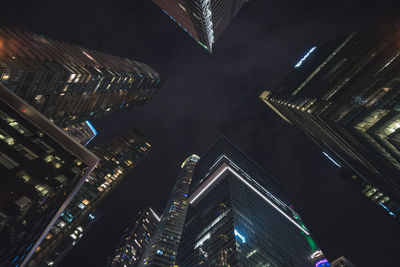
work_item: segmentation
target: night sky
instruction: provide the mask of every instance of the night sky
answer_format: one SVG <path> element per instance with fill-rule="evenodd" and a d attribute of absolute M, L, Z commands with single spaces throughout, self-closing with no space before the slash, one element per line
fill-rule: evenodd
<path fill-rule="evenodd" d="M 246 4 L 214 45 L 212 55 L 201 47 L 150 0 L 24 1 L 2 3 L 0 18 L 5 23 L 71 43 L 148 63 L 161 74 L 164 83 L 152 102 L 135 110 L 110 115 L 93 123 L 100 133 L 95 142 L 103 142 L 129 128 L 136 127 L 150 139 L 152 150 L 147 157 L 99 207 L 105 214 L 66 258 L 61 266 L 101 266 L 114 249 L 125 226 L 139 210 L 149 205 L 161 213 L 184 159 L 193 153 L 202 155 L 212 144 L 222 133 L 276 178 L 287 191 L 289 198 L 329 260 L 345 255 L 357 266 L 398 266 L 398 252 L 400 236 L 399 223 L 354 190 L 337 175 L 338 168 L 323 156 L 320 149 L 296 129 L 287 124 L 257 98 L 262 89 L 275 88 L 297 61 L 311 47 L 399 15 L 400 1 L 339 0 L 335 1 L 289 0 L 253 0 Z"/>

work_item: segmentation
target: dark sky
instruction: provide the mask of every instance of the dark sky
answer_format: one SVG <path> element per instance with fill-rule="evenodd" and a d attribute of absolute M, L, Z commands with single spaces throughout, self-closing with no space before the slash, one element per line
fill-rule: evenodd
<path fill-rule="evenodd" d="M 323 156 L 320 150 L 300 132 L 287 124 L 257 99 L 262 89 L 274 88 L 296 62 L 310 47 L 398 15 L 400 10 L 400 1 L 338 0 L 334 1 L 292 0 L 253 0 L 245 5 L 214 46 L 214 53 L 210 54 L 197 44 L 150 0 L 19 1 L 15 0 L 2 4 L 0 18 L 8 24 L 82 46 L 138 60 L 149 64 L 159 72 L 165 82 L 152 102 L 135 110 L 111 115 L 93 123 L 100 133 L 96 142 L 101 142 L 133 126 L 139 129 L 151 140 L 152 150 L 148 156 L 125 180 L 100 207 L 104 213 L 103 217 L 81 241 L 65 260 L 62 266 L 101 266 L 114 249 L 121 233 L 131 217 L 148 205 L 161 212 L 184 159 L 192 153 L 203 154 L 219 135 L 223 134 L 268 171 L 283 185 L 294 205 L 329 260 L 345 255 L 358 266 L 398 266 L 398 252 L 400 236 L 399 223 L 348 186 L 337 174 L 337 168 Z"/>

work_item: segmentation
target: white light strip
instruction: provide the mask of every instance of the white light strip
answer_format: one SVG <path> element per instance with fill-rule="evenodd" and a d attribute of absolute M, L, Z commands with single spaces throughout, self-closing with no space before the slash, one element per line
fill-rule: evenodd
<path fill-rule="evenodd" d="M 301 66 L 304 62 L 316 48 L 315 46 L 311 48 L 303 57 L 294 67 L 297 68 Z"/>
<path fill-rule="evenodd" d="M 149 207 L 150 210 L 152 214 L 156 219 L 159 223 L 160 221 L 160 217 L 153 211 L 151 207 Z"/>
<path fill-rule="evenodd" d="M 204 236 L 195 244 L 194 249 L 196 249 L 203 244 L 206 240 L 210 239 L 211 235 L 212 234 L 208 233 Z"/>
<path fill-rule="evenodd" d="M 209 182 L 205 182 L 207 183 L 204 188 L 199 191 L 201 192 L 195 193 L 194 192 L 194 197 L 192 198 L 193 194 L 190 198 L 190 204 L 194 203 L 198 197 L 199 197 L 215 182 L 227 169 L 228 168 L 226 164 L 223 164 L 218 170 L 215 174 L 214 172 L 215 176 L 213 177 L 208 178 L 211 179 Z"/>
<path fill-rule="evenodd" d="M 258 195 L 273 207 L 302 231 L 307 235 L 311 234 L 306 230 L 294 220 L 283 211 L 274 203 L 258 190 L 234 170 L 231 168 L 225 163 L 224 164 L 223 163 L 219 169 L 219 170 L 215 176 L 211 178 L 211 179 L 204 188 L 202 188 L 199 192 L 195 192 L 193 199 L 191 195 L 190 205 L 191 204 L 193 204 L 211 185 L 216 182 L 219 177 L 220 177 L 228 170 L 232 173 L 251 189 Z"/>
<path fill-rule="evenodd" d="M 341 168 L 341 165 L 338 163 L 325 152 L 323 152 L 324 157 L 325 156 L 333 163 L 337 166 Z"/>

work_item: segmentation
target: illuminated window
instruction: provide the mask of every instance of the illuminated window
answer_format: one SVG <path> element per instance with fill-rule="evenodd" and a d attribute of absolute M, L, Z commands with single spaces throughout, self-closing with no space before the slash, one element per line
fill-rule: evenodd
<path fill-rule="evenodd" d="M 27 207 L 31 204 L 32 201 L 28 198 L 24 196 L 20 198 L 15 201 L 14 203 L 22 209 L 26 208 Z"/>
<path fill-rule="evenodd" d="M 26 182 L 29 182 L 30 181 L 30 177 L 25 171 L 21 171 L 17 173 L 16 176 L 17 177 L 22 179 Z"/>
<path fill-rule="evenodd" d="M 36 185 L 35 187 L 38 192 L 43 196 L 47 195 L 50 189 L 48 185 Z"/>
<path fill-rule="evenodd" d="M 63 228 L 66 226 L 66 222 L 65 222 L 61 220 L 57 225 L 58 227 Z"/>
<path fill-rule="evenodd" d="M 85 205 L 87 205 L 91 202 L 89 200 L 85 199 L 83 201 L 82 199 L 82 203 Z"/>

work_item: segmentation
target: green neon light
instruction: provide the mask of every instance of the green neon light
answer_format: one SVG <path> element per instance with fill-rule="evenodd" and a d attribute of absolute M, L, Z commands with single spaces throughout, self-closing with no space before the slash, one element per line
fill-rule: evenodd
<path fill-rule="evenodd" d="M 208 50 L 208 47 L 199 41 L 197 41 L 202 47 Z"/>

